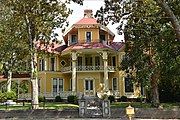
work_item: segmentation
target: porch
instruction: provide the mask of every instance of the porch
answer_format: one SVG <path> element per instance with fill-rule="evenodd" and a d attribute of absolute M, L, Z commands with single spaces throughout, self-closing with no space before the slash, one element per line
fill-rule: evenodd
<path fill-rule="evenodd" d="M 76 66 L 76 71 L 79 72 L 104 72 L 104 66 Z M 61 72 L 66 73 L 72 72 L 72 66 L 67 66 L 69 67 L 63 67 L 61 70 Z M 107 66 L 108 68 L 108 72 L 115 72 L 116 70 L 116 66 Z"/>
<path fill-rule="evenodd" d="M 56 96 L 60 96 L 62 100 L 63 99 L 67 99 L 68 96 L 72 95 L 76 96 L 80 99 L 84 94 L 83 92 L 79 92 L 67 91 L 60 91 L 59 93 L 55 94 L 49 93 L 47 93 L 43 94 L 45 93 L 40 93 L 39 96 L 45 96 L 46 100 L 54 100 Z M 19 94 L 18 96 L 18 100 L 31 100 L 31 94 L 29 93 L 22 93 L 24 94 Z M 109 95 L 112 95 L 116 98 L 120 97 L 120 92 L 116 90 L 116 91 L 111 90 L 110 92 L 109 90 Z M 95 96 L 101 93 L 99 92 L 97 92 L 96 95 L 93 96 Z M 91 96 L 84 96 L 87 97 L 93 97 Z"/>

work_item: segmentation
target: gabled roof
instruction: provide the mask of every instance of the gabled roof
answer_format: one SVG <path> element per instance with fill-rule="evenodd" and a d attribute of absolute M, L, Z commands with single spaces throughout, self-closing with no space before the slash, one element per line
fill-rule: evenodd
<path fill-rule="evenodd" d="M 109 45 L 102 43 L 93 42 L 91 43 L 78 43 L 70 46 L 66 46 L 65 48 L 65 46 L 61 46 L 55 49 L 56 50 L 59 52 L 64 52 L 70 50 L 74 50 L 89 49 L 110 49 L 116 51 L 117 51 L 121 48 L 123 47 L 124 43 L 125 42 L 113 42 Z"/>
<path fill-rule="evenodd" d="M 112 42 L 110 46 L 112 46 L 116 51 L 117 49 L 117 51 L 125 45 L 125 43 L 123 42 Z"/>
<path fill-rule="evenodd" d="M 55 42 L 52 42 L 42 43 L 39 41 L 37 41 L 36 45 L 40 51 L 48 52 L 49 53 L 59 54 L 55 49 L 63 45 Z"/>
<path fill-rule="evenodd" d="M 97 20 L 93 18 L 82 18 L 82 19 L 75 23 L 75 25 L 78 24 L 85 24 L 83 25 L 90 24 L 100 24 L 96 22 L 98 21 Z"/>

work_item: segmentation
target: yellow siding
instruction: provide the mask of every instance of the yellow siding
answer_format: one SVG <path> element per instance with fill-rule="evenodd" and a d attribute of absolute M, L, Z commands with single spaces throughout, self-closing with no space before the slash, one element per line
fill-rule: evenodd
<path fill-rule="evenodd" d="M 99 42 L 99 29 L 97 28 L 92 29 L 94 28 L 81 28 L 80 30 L 79 28 L 78 34 L 79 34 L 78 38 L 79 42 L 86 42 L 86 32 L 91 32 L 92 37 L 92 41 L 90 42 Z"/>
<path fill-rule="evenodd" d="M 100 86 L 100 83 L 101 79 L 100 81 L 101 75 L 100 73 L 88 73 L 88 75 L 87 77 L 87 73 L 78 73 L 77 76 L 78 83 L 76 84 L 80 87 L 78 87 L 78 91 L 83 91 L 84 93 L 84 80 L 94 80 L 94 88 L 95 86 L 94 91 L 97 92 L 98 91 Z"/>

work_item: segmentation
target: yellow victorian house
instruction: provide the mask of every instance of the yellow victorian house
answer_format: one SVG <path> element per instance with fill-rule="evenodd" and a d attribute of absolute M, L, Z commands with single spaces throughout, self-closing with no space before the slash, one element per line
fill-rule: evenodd
<path fill-rule="evenodd" d="M 50 49 L 49 51 L 53 56 L 47 57 L 43 57 L 38 60 L 38 75 L 39 95 L 45 96 L 47 100 L 48 99 L 53 99 L 57 96 L 61 96 L 61 98 L 66 98 L 70 95 L 77 95 L 78 97 L 85 96 L 87 97 L 92 96 L 99 96 L 102 91 L 108 94 L 113 95 L 117 98 L 122 96 L 126 96 L 129 98 L 135 98 L 144 93 L 143 92 L 142 88 L 134 84 L 130 78 L 128 78 L 125 72 L 120 70 L 121 64 L 125 54 L 124 50 L 125 46 L 125 42 L 113 42 L 114 37 L 115 37 L 114 33 L 110 31 L 107 27 L 97 22 L 92 16 L 92 10 L 86 9 L 84 12 L 84 17 L 74 24 L 65 32 L 63 37 L 65 45 L 60 45 L 56 44 L 52 54 Z M 31 98 L 29 92 L 29 95 L 17 95 L 21 97 Z"/>
<path fill-rule="evenodd" d="M 120 66 L 125 53 L 124 51 L 125 43 L 121 42 L 113 42 L 114 37 L 115 37 L 114 33 L 110 31 L 107 27 L 97 22 L 92 16 L 92 10 L 85 9 L 84 12 L 84 17 L 74 24 L 65 32 L 63 37 L 65 45 L 60 45 L 55 48 L 56 53 L 54 53 L 53 57 L 41 59 L 39 59 L 38 63 L 39 73 L 38 71 L 39 87 L 39 93 L 47 98 L 53 98 L 60 94 L 61 98 L 65 98 L 70 95 L 85 96 L 95 96 L 99 94 L 102 90 L 116 97 L 126 96 L 129 98 L 136 98 L 140 94 L 139 92 L 141 88 L 135 86 L 132 82 L 130 78 L 126 77 L 126 73 L 118 69 Z"/>

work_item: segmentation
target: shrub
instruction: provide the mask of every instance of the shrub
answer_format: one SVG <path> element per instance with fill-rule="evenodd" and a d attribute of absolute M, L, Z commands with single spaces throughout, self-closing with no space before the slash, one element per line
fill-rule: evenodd
<path fill-rule="evenodd" d="M 111 103 L 115 101 L 115 97 L 112 95 L 111 94 L 108 98 L 108 101 L 109 99 Z"/>
<path fill-rule="evenodd" d="M 136 98 L 136 102 L 142 102 L 143 98 L 140 96 Z"/>
<path fill-rule="evenodd" d="M 1 101 L 5 100 L 5 98 L 4 93 L 0 93 L 0 99 Z"/>
<path fill-rule="evenodd" d="M 45 102 L 45 96 L 40 96 L 38 97 L 39 101 L 40 102 Z"/>
<path fill-rule="evenodd" d="M 16 93 L 14 91 L 10 91 L 10 92 L 1 93 L 3 94 L 3 99 L 6 100 L 16 100 L 17 98 Z"/>
<path fill-rule="evenodd" d="M 55 98 L 55 102 L 62 102 L 62 100 L 60 96 L 56 96 Z"/>
<path fill-rule="evenodd" d="M 121 98 L 121 102 L 127 102 L 127 96 L 122 96 Z"/>
<path fill-rule="evenodd" d="M 71 95 L 70 96 L 69 95 L 67 99 L 68 103 L 77 103 L 78 101 L 78 100 L 77 96 Z"/>

